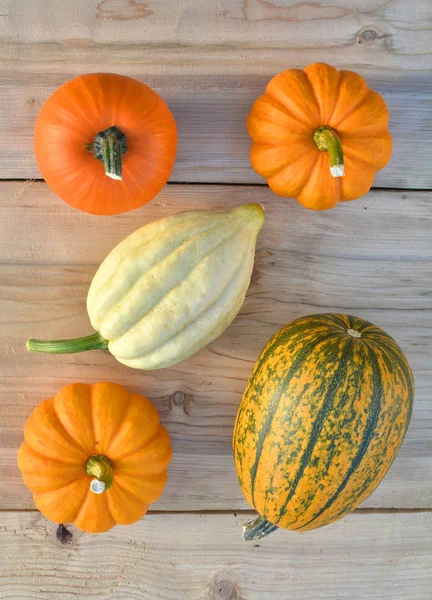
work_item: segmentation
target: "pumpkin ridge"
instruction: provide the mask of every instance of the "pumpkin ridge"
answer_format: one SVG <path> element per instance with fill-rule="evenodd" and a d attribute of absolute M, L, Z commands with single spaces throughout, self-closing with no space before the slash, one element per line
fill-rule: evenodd
<path fill-rule="evenodd" d="M 96 447 L 98 441 L 96 433 L 96 427 L 95 422 L 96 420 L 95 415 L 97 407 L 95 406 L 96 402 L 95 403 L 94 397 L 93 390 L 97 387 L 104 384 L 104 381 L 99 383 L 93 384 L 90 386 L 91 390 L 90 396 L 91 402 L 91 412 L 92 426 L 95 442 L 95 454 L 100 454 Z M 127 402 L 121 402 L 122 412 L 120 420 L 120 424 L 122 423 L 125 417 L 128 405 L 131 397 L 130 393 L 127 393 Z M 106 441 L 104 452 L 108 450 L 113 440 L 117 436 L 118 430 L 117 431 L 113 438 Z M 111 386 L 112 384 L 108 384 Z"/>
<path fill-rule="evenodd" d="M 315 343 L 315 338 L 314 338 L 307 343 L 306 343 L 299 352 L 282 381 L 279 389 L 273 397 L 269 405 L 268 412 L 270 415 L 265 420 L 261 428 L 256 444 L 256 451 L 255 460 L 251 470 L 251 497 L 254 502 L 255 483 L 264 443 L 271 429 L 272 423 L 276 413 L 276 409 L 284 392 L 286 385 L 302 365 L 305 357 L 309 354 Z M 282 340 L 279 340 L 278 346 L 282 344 Z M 320 340 L 324 342 L 326 340 Z"/>
<path fill-rule="evenodd" d="M 87 511 L 87 503 L 89 495 L 93 494 L 89 486 L 86 494 L 83 499 L 83 500 L 78 509 L 73 519 L 70 521 L 75 524 L 82 515 L 80 514 Z M 109 505 L 106 498 L 104 498 L 104 494 L 109 494 L 109 490 L 101 495 L 104 502 L 105 500 L 105 505 L 104 509 L 108 514 L 111 520 L 115 524 L 117 524 L 115 520 L 112 515 Z M 89 480 L 90 482 L 90 477 Z M 112 525 L 110 528 L 111 529 Z"/>
<path fill-rule="evenodd" d="M 338 176 L 334 178 L 330 173 L 330 160 L 327 152 L 322 152 L 318 151 L 316 161 L 313 166 L 313 168 L 309 174 L 309 178 L 306 184 L 302 189 L 300 193 L 296 196 L 296 200 L 305 207 L 312 210 L 326 210 L 334 207 L 337 203 L 341 201 L 342 195 L 342 183 L 343 177 Z M 315 189 L 320 183 L 321 185 L 320 193 L 318 194 L 320 201 L 320 208 L 316 208 L 312 205 L 309 205 L 307 197 L 313 197 L 313 196 L 317 197 L 316 188 L 313 193 L 308 194 L 307 189 L 313 179 L 315 176 Z M 330 186 L 334 185 L 336 194 L 327 197 L 330 203 L 323 206 L 323 191 L 327 190 L 323 183 L 322 184 L 324 177 L 328 177 L 327 185 Z M 304 193 L 306 194 L 307 198 L 303 198 Z"/>
<path fill-rule="evenodd" d="M 238 274 L 243 271 L 243 263 L 241 262 L 240 266 L 237 270 L 233 272 L 232 276 L 225 286 L 221 289 L 219 294 L 207 307 L 203 307 L 201 311 L 193 316 L 192 320 L 186 321 L 181 328 L 177 331 L 158 348 L 156 349 L 159 351 L 173 339 L 185 331 L 191 324 L 210 310 L 218 301 L 230 286 Z M 190 276 L 196 268 L 197 269 L 202 262 L 207 256 L 217 248 L 222 245 L 222 242 L 207 253 L 191 272 Z M 150 310 L 149 315 L 163 300 L 169 292 Z M 187 280 L 185 279 L 172 287 L 171 291 Z M 140 323 L 141 319 L 131 327 L 133 327 Z M 115 357 L 122 358 L 117 352 Z M 138 357 L 127 358 L 127 360 L 132 360 Z M 115 340 L 116 342 L 124 336 L 121 336 Z M 243 257 L 247 254 L 247 250 L 246 250 L 242 257 Z M 155 350 L 152 350 L 146 354 L 149 354 Z M 125 336 L 129 331 L 124 334 Z"/>
<path fill-rule="evenodd" d="M 286 513 L 288 504 L 295 494 L 299 483 L 310 460 L 316 440 L 324 425 L 326 418 L 334 407 L 334 398 L 336 394 L 331 387 L 328 388 L 321 408 L 317 416 L 314 421 L 310 434 L 309 441 L 301 459 L 299 468 L 294 478 L 291 488 L 285 501 L 282 505 L 279 514 L 278 523 Z M 339 364 L 334 375 L 334 380 L 339 382 L 336 388 L 337 389 L 344 385 L 349 365 L 349 360 L 353 352 L 353 344 L 344 344 L 339 344 L 336 353 L 338 355 L 340 350 L 351 350 L 351 352 L 342 353 L 339 359 Z M 332 398 L 332 402 L 329 401 Z"/>
<path fill-rule="evenodd" d="M 304 69 L 304 74 L 308 83 L 311 93 L 314 99 L 319 112 L 318 116 L 320 123 L 322 120 L 321 116 L 322 108 L 321 104 L 318 100 L 313 83 L 310 79 L 308 72 Z M 335 105 L 332 110 L 332 114 L 334 111 Z M 327 124 L 322 122 L 321 125 L 325 125 Z M 340 82 L 340 77 L 339 80 Z"/>
<path fill-rule="evenodd" d="M 331 115 L 329 119 L 329 125 L 337 130 L 338 125 L 343 122 L 346 118 L 351 116 L 354 111 L 361 107 L 363 103 L 365 103 L 368 97 L 370 90 L 367 86 L 365 95 L 359 99 L 357 103 L 354 103 L 348 111 L 344 112 L 343 117 L 336 122 L 332 123 L 333 116 L 336 108 L 337 102 L 334 107 Z M 340 77 L 338 95 L 339 95 L 341 84 L 342 82 Z"/>
<path fill-rule="evenodd" d="M 295 115 L 289 108 L 284 105 L 278 100 L 276 99 L 270 89 L 270 92 L 266 90 L 266 94 L 260 97 L 265 98 L 267 95 L 276 106 L 274 107 L 287 116 L 291 118 L 295 121 L 300 121 L 300 123 L 306 127 L 310 128 L 310 123 L 301 116 L 301 112 L 299 110 L 299 115 Z M 277 124 L 270 119 L 262 119 L 268 123 Z"/>
<path fill-rule="evenodd" d="M 66 427 L 60 418 L 58 410 L 56 405 L 55 398 L 53 398 L 53 410 L 58 421 L 58 422 L 62 427 L 64 431 L 67 435 L 69 439 L 73 441 L 74 445 L 84 452 L 86 454 L 88 454 L 88 450 L 83 446 L 79 440 L 74 437 Z M 95 438 L 94 433 L 93 422 L 91 428 L 93 435 L 93 448 L 94 446 Z M 91 415 L 91 390 L 89 390 L 90 403 L 90 417 Z M 85 386 L 88 387 L 90 386 Z"/>
<path fill-rule="evenodd" d="M 140 322 L 144 318 L 157 308 L 167 295 L 184 282 L 201 264 L 211 253 L 215 251 L 221 246 L 226 243 L 234 237 L 241 225 L 239 225 L 233 232 L 207 251 L 201 258 L 197 264 L 193 265 L 190 271 L 184 275 L 184 277 L 163 293 L 163 294 L 151 308 L 150 310 L 142 314 L 134 323 L 129 326 L 128 330 L 118 337 L 117 337 L 115 341 L 119 339 Z M 204 231 L 199 234 L 188 239 L 183 242 L 162 259 L 154 264 L 149 270 L 141 274 L 125 294 L 113 305 L 107 309 L 107 312 L 114 310 L 118 305 L 124 301 L 127 295 L 133 291 L 134 287 L 140 283 L 141 278 L 148 274 L 150 271 L 159 267 L 161 262 L 168 259 L 171 256 L 185 244 L 189 244 L 196 238 L 203 234 L 217 229 L 219 225 L 217 225 Z M 102 327 L 103 319 L 102 319 L 101 327 Z"/>
<path fill-rule="evenodd" d="M 155 431 L 154 435 L 149 438 L 144 442 L 140 445 L 134 449 L 124 454 L 117 455 L 115 459 L 111 459 L 115 470 L 116 466 L 116 462 L 121 461 L 128 458 L 138 452 L 142 451 L 147 445 L 151 444 L 156 437 L 160 434 L 160 430 Z M 116 441 L 117 435 L 110 441 L 110 445 Z M 161 473 L 167 468 L 165 467 L 161 469 Z M 119 428 L 120 431 L 121 424 Z M 123 423 L 123 419 L 121 423 Z"/>
<path fill-rule="evenodd" d="M 319 154 L 317 153 L 316 157 L 309 170 L 308 171 L 307 176 L 303 178 L 303 184 L 300 188 L 298 192 L 299 196 L 303 191 L 307 184 L 311 174 L 315 169 L 317 165 L 317 163 L 319 159 Z"/>
<path fill-rule="evenodd" d="M 125 420 L 127 413 L 129 407 L 132 399 L 132 395 L 128 394 L 127 402 L 123 403 L 125 404 L 123 414 L 121 419 L 117 426 L 115 435 L 111 438 L 106 446 L 106 454 L 108 459 L 112 462 L 114 467 L 115 459 L 111 458 L 110 453 L 110 448 L 115 445 L 121 433 L 121 430 Z M 130 452 L 127 454 L 131 454 L 134 452 Z"/>
<path fill-rule="evenodd" d="M 33 492 L 39 494 L 43 494 L 47 492 L 58 491 L 65 487 L 82 479 L 86 477 L 85 471 L 83 471 L 83 474 L 70 480 L 70 481 L 61 485 L 52 487 L 53 488 L 46 489 L 42 492 Z"/>
<path fill-rule="evenodd" d="M 53 491 L 57 492 L 62 489 L 69 486 L 73 483 L 75 483 L 81 479 L 85 479 L 88 477 L 84 474 L 82 478 L 77 478 L 61 487 L 54 490 L 47 491 L 43 492 L 32 492 L 33 498 L 37 508 L 40 510 L 39 505 L 38 499 L 41 498 L 47 494 L 51 494 Z M 73 518 L 69 518 L 67 522 L 74 523 L 76 516 L 78 514 L 81 508 L 80 504 Z M 44 511 L 43 515 L 53 521 L 52 516 L 48 516 Z M 90 491 L 89 488 L 84 497 L 84 501 L 87 496 L 87 493 Z"/>
<path fill-rule="evenodd" d="M 57 422 L 57 427 L 62 433 L 62 437 L 66 440 L 67 444 L 72 446 L 75 450 L 85 454 L 88 452 L 78 443 L 75 440 L 69 433 L 66 429 L 63 424 L 60 420 L 55 406 L 54 398 L 50 398 L 49 401 L 51 405 L 55 418 Z M 29 442 L 25 438 L 25 429 L 24 432 L 24 437 L 26 444 L 30 447 L 32 451 L 37 452 Z M 74 460 L 71 464 L 77 464 Z M 40 456 L 45 456 L 44 454 Z"/>
<path fill-rule="evenodd" d="M 121 476 L 120 479 L 120 483 L 117 478 L 116 482 L 116 486 L 120 488 L 129 496 L 134 497 L 135 501 L 148 506 L 150 505 L 148 503 L 143 501 L 136 493 L 127 489 L 121 482 Z M 109 489 L 108 492 L 106 493 L 109 493 Z"/>
<path fill-rule="evenodd" d="M 293 197 L 302 205 L 311 210 L 326 210 L 334 207 L 338 202 L 354 200 L 365 195 L 373 184 L 374 175 L 386 166 L 391 156 L 392 140 L 388 130 L 389 112 L 385 102 L 380 94 L 369 88 L 365 79 L 353 71 L 337 69 L 322 62 L 316 62 L 302 70 L 289 69 L 274 76 L 268 84 L 264 94 L 254 102 L 247 118 L 249 136 L 252 140 L 249 157 L 252 168 L 265 179 L 273 193 L 283 197 Z M 311 166 L 313 156 L 306 154 L 302 160 L 295 156 L 295 147 L 301 152 L 304 143 L 296 139 L 297 131 L 303 132 L 306 125 L 306 133 L 317 147 L 319 159 Z M 358 147 L 358 154 L 351 154 L 344 165 L 344 142 L 341 137 L 357 139 L 350 145 Z M 281 146 L 281 142 L 291 142 L 289 154 Z M 291 115 L 297 118 L 298 126 L 291 124 Z M 274 150 L 254 146 L 262 143 L 267 145 Z M 288 154 L 289 161 L 284 160 Z"/>
<path fill-rule="evenodd" d="M 381 109 L 384 113 L 385 116 L 383 120 L 382 115 L 371 123 L 364 125 L 352 132 L 348 129 L 346 133 L 342 131 L 342 135 L 345 135 L 353 137 L 360 136 L 362 131 L 366 130 L 366 134 L 365 137 L 374 137 L 378 133 L 388 132 L 388 125 L 390 116 L 389 113 L 388 108 L 383 98 L 374 90 L 368 88 L 368 92 L 362 102 L 357 105 L 354 110 L 346 114 L 340 121 L 338 125 L 339 127 L 343 127 L 346 120 L 353 116 L 353 113 L 362 109 L 365 104 L 372 104 L 374 99 L 378 101 L 381 105 Z"/>
<path fill-rule="evenodd" d="M 306 154 L 308 154 L 312 152 L 311 148 L 307 147 L 303 152 L 296 157 L 294 161 L 288 162 L 279 170 L 275 173 L 267 177 L 269 187 L 273 190 L 272 184 L 274 179 L 281 176 L 285 170 L 289 167 L 293 167 L 297 162 L 301 163 Z M 297 193 L 301 193 L 307 183 L 310 174 L 315 167 L 319 155 L 317 154 L 313 161 L 308 170 L 304 172 L 302 178 L 303 182 L 300 186 L 300 191 Z M 258 170 L 255 171 L 260 174 Z"/>
<path fill-rule="evenodd" d="M 95 454 L 97 454 L 96 447 L 97 438 L 96 431 L 94 415 L 95 407 L 94 409 L 93 394 L 93 389 L 95 384 L 91 385 L 90 386 L 89 394 L 90 402 L 90 412 L 89 410 L 90 427 L 93 435 L 94 445 L 94 450 Z"/>
<path fill-rule="evenodd" d="M 367 348 L 370 361 L 373 363 L 373 374 L 372 379 L 374 383 L 374 389 L 373 397 L 375 401 L 369 409 L 369 413 L 367 421 L 363 431 L 362 440 L 348 470 L 338 488 L 331 498 L 327 501 L 325 505 L 313 515 L 311 519 L 296 529 L 303 529 L 307 527 L 325 512 L 333 504 L 340 494 L 346 487 L 351 476 L 360 465 L 369 447 L 377 424 L 379 420 L 382 406 L 381 401 L 383 390 L 382 375 L 375 355 Z M 355 340 L 350 340 L 352 346 Z"/>
<path fill-rule="evenodd" d="M 314 99 L 318 112 L 317 117 L 318 115 L 319 120 L 321 120 L 321 105 L 317 98 L 315 90 L 307 72 L 303 70 L 304 75 L 310 90 L 311 94 Z"/>
<path fill-rule="evenodd" d="M 346 150 L 344 149 L 345 156 L 346 156 L 353 160 L 360 165 L 363 170 L 373 171 L 372 172 L 375 176 L 375 172 L 373 168 L 373 157 L 370 157 L 364 154 L 360 156 L 357 152 L 349 148 Z M 342 148 L 343 146 L 343 140 L 342 142 Z M 342 185 L 343 187 L 343 180 Z"/>
<path fill-rule="evenodd" d="M 342 81 L 342 79 L 340 71 L 339 72 L 339 77 L 337 87 L 336 99 L 326 123 L 323 125 L 328 125 L 332 127 L 330 124 L 332 121 L 339 99 Z"/>
<path fill-rule="evenodd" d="M 37 492 L 38 493 L 43 493 L 46 491 L 52 491 L 64 487 L 81 478 L 85 472 L 80 461 L 73 463 L 59 460 L 55 458 L 48 457 L 31 448 L 26 441 L 23 441 L 19 449 L 17 459 L 18 466 L 25 482 L 29 477 L 34 481 L 33 477 L 35 474 L 35 465 L 28 469 L 26 466 L 27 461 L 22 459 L 22 453 L 33 455 L 35 459 L 45 463 L 43 467 L 47 468 L 47 463 L 44 461 L 49 461 L 48 469 L 46 470 L 50 471 L 54 463 L 59 469 L 82 470 L 82 473 L 57 486 Z M 44 478 L 48 480 L 51 477 L 44 474 Z M 32 491 L 38 486 L 32 486 Z"/>

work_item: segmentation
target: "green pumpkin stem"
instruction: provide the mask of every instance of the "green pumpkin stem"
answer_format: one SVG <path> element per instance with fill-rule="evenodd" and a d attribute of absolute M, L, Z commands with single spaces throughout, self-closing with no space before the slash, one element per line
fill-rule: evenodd
<path fill-rule="evenodd" d="M 82 352 L 90 350 L 100 349 L 104 350 L 108 350 L 108 341 L 101 336 L 99 332 L 94 333 L 94 334 L 84 337 L 73 339 L 68 339 L 49 341 L 33 339 L 28 339 L 26 345 L 28 351 L 33 352 L 38 352 L 54 354 L 69 354 Z"/>
<path fill-rule="evenodd" d="M 334 129 L 328 126 L 321 126 L 314 132 L 313 139 L 317 146 L 319 151 L 328 151 L 330 162 L 330 172 L 333 177 L 340 177 L 344 176 L 344 156 L 341 141 Z"/>
<path fill-rule="evenodd" d="M 112 486 L 114 478 L 113 466 L 110 460 L 106 457 L 102 455 L 93 455 L 88 458 L 86 465 L 86 473 L 94 478 L 90 484 L 90 490 L 96 494 L 100 494 L 107 490 Z"/>
<path fill-rule="evenodd" d="M 279 527 L 271 523 L 261 516 L 258 516 L 256 519 L 243 525 L 243 537 L 245 541 L 259 540 L 273 532 Z"/>
<path fill-rule="evenodd" d="M 122 180 L 122 156 L 127 150 L 126 136 L 122 131 L 115 126 L 111 127 L 98 133 L 95 138 L 93 143 L 90 148 L 96 158 L 104 162 L 105 174 L 109 177 L 116 180 Z"/>

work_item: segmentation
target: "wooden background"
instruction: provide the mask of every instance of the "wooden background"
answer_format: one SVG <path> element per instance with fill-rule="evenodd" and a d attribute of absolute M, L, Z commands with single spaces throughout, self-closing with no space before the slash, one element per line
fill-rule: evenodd
<path fill-rule="evenodd" d="M 432 599 L 432 289 L 432 5 L 430 0 L 333 0 L 301 2 L 285 0 L 0 0 L 0 599 L 81 599 L 246 600 Z M 305 534 L 280 531 L 255 545 L 241 540 L 241 524 L 252 516 L 236 482 L 231 453 L 232 426 L 245 383 L 262 346 L 279 327 L 302 314 L 342 310 L 372 320 L 396 338 L 410 359 L 416 382 L 416 400 L 411 425 L 402 448 L 385 480 L 359 510 L 333 526 Z M 88 286 L 99 263 L 116 243 L 145 222 L 190 208 L 232 206 L 246 202 L 260 202 L 266 207 L 266 223 L 259 240 L 252 283 L 240 315 L 225 334 L 195 356 L 170 369 L 146 373 L 127 369 L 102 352 L 65 356 L 42 356 L 25 352 L 26 337 L 68 337 L 91 332 L 84 305 Z M 109 378 L 152 398 L 172 436 L 174 454 L 167 490 L 144 521 L 94 537 L 71 528 L 73 539 L 64 546 L 55 537 L 55 527 L 37 512 L 15 464 L 24 424 L 35 405 L 71 381 L 92 382 Z M 245 119 L 252 103 L 275 73 L 290 67 L 303 67 L 318 60 L 358 71 L 384 97 L 390 108 L 394 151 L 390 165 L 376 176 L 375 187 L 365 198 L 324 213 L 310 213 L 294 201 L 275 197 L 250 167 Z M 72 209 L 55 197 L 41 180 L 32 151 L 33 123 L 45 99 L 61 84 L 76 75 L 93 71 L 110 71 L 131 75 L 151 85 L 165 98 L 177 119 L 180 149 L 170 183 L 154 201 L 142 209 L 116 217 L 92 217 Z"/>

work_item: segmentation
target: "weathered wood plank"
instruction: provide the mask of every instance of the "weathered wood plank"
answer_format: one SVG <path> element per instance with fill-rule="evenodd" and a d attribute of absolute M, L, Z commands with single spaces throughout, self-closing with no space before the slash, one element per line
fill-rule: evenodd
<path fill-rule="evenodd" d="M 243 183 L 264 182 L 250 167 L 248 155 L 250 142 L 245 127 L 246 117 L 255 98 L 262 93 L 271 76 L 289 67 L 303 67 L 318 60 L 360 72 L 385 98 L 390 108 L 394 150 L 391 162 L 376 178 L 375 187 L 431 189 L 432 123 L 430 118 L 432 50 L 430 1 L 418 0 L 412 10 L 404 1 L 367 0 L 298 3 L 293 0 L 230 0 L 201 2 L 157 0 L 147 2 L 112 0 L 71 2 L 67 0 L 3 1 L 0 17 L 0 171 L 3 178 L 40 178 L 32 148 L 34 121 L 43 102 L 62 83 L 80 73 L 92 71 L 115 71 L 142 79 L 162 94 L 174 112 L 179 130 L 179 151 L 171 181 Z"/>
<path fill-rule="evenodd" d="M 93 217 L 74 210 L 55 198 L 43 183 L 1 183 L 0 187 L 2 221 L 0 227 L 0 363 L 0 420 L 3 432 L 0 438 L 0 508 L 33 508 L 30 494 L 25 489 L 14 461 L 25 421 L 35 405 L 70 381 L 96 381 L 108 378 L 148 395 L 157 405 L 173 438 L 174 454 L 168 487 L 156 507 L 161 510 L 233 509 L 246 507 L 236 480 L 231 455 L 231 432 L 238 404 L 252 366 L 265 342 L 277 329 L 298 316 L 316 312 L 343 311 L 367 318 L 383 327 L 398 340 L 413 366 L 417 390 L 413 419 L 403 447 L 384 482 L 365 505 L 371 507 L 432 507 L 432 423 L 431 386 L 432 258 L 430 194 L 420 192 L 403 194 L 389 191 L 373 192 L 361 200 L 324 213 L 309 212 L 293 201 L 281 200 L 262 187 L 168 185 L 156 200 L 139 210 L 116 217 Z M 144 223 L 178 211 L 202 207 L 233 206 L 246 202 L 261 202 L 266 208 L 266 223 L 260 235 L 252 284 L 241 313 L 224 335 L 195 356 L 165 371 L 141 372 L 121 366 L 110 356 L 101 352 L 64 356 L 44 356 L 26 353 L 25 342 L 28 336 L 53 338 L 83 335 L 91 331 L 84 306 L 87 289 L 98 264 L 118 241 Z"/>
<path fill-rule="evenodd" d="M 387 261 L 387 267 L 395 268 L 398 261 L 430 261 L 432 257 L 431 227 L 432 223 L 431 194 L 427 192 L 373 191 L 361 199 L 347 203 L 340 203 L 336 208 L 326 211 L 309 211 L 293 200 L 276 196 L 266 187 L 254 186 L 184 185 L 167 185 L 155 199 L 140 209 L 119 215 L 106 217 L 89 215 L 70 207 L 53 194 L 43 182 L 27 181 L 23 182 L 0 182 L 1 231 L 0 242 L 0 263 L 24 264 L 29 263 L 71 265 L 85 264 L 98 265 L 117 242 L 145 223 L 177 212 L 213 207 L 230 207 L 250 202 L 262 203 L 266 211 L 266 223 L 260 237 L 259 249 L 274 252 L 281 252 L 281 257 L 290 260 L 285 251 L 293 252 L 297 259 L 307 261 L 308 257 L 358 260 Z M 271 254 L 267 254 L 269 261 L 268 269 L 272 268 Z M 350 276 L 362 273 L 357 269 L 353 269 Z M 404 275 L 410 275 L 409 268 Z"/>
<path fill-rule="evenodd" d="M 84 534 L 71 527 L 73 538 L 70 544 L 61 545 L 55 535 L 56 527 L 36 513 L 1 513 L 0 540 L 0 599 L 69 599 L 152 600 L 311 600 L 425 600 L 430 597 L 432 513 L 361 514 L 357 512 L 332 526 L 303 534 L 281 531 L 258 543 L 246 544 L 241 537 L 241 526 L 251 515 L 217 514 L 151 515 L 131 526 L 119 527 L 98 536 Z"/>
<path fill-rule="evenodd" d="M 29 4 L 26 0 L 2 1 L 1 6 L 1 39 L 30 43 L 66 43 L 79 46 L 88 43 L 106 44 L 187 45 L 219 45 L 260 47 L 311 48 L 347 47 L 358 33 L 365 29 L 375 31 L 375 37 L 368 35 L 359 38 L 368 50 L 379 44 L 399 66 L 398 56 L 409 57 L 415 68 L 422 68 L 413 56 L 420 56 L 421 61 L 430 48 L 430 34 L 432 27 L 432 11 L 428 0 L 417 0 L 414 7 L 410 7 L 402 0 L 330 0 L 325 3 L 314 0 L 302 4 L 295 0 L 279 0 L 275 2 L 260 0 L 222 0 L 216 3 L 208 0 L 197 3 L 190 0 L 176 0 L 175 4 L 168 0 L 127 1 L 121 0 L 81 0 L 71 3 L 66 0 L 34 0 Z"/>
<path fill-rule="evenodd" d="M 117 49 L 108 56 L 106 50 L 92 49 L 64 58 L 65 51 L 61 48 L 44 50 L 34 45 L 30 55 L 37 57 L 36 66 L 20 58 L 16 66 L 6 55 L 0 46 L 0 75 L 3 83 L 0 89 L 0 171 L 3 178 L 41 178 L 33 152 L 33 132 L 35 120 L 43 103 L 58 86 L 80 73 L 94 71 L 109 71 L 134 76 L 150 85 L 164 97 L 173 112 L 178 126 L 179 142 L 176 162 L 170 180 L 175 182 L 266 183 L 252 169 L 249 159 L 250 140 L 246 130 L 246 118 L 255 99 L 262 94 L 271 76 L 288 67 L 303 67 L 317 59 L 324 60 L 321 54 L 304 59 L 298 58 L 291 61 L 282 53 L 268 74 L 260 75 L 260 53 L 246 51 L 251 63 L 256 65 L 256 73 L 245 74 L 244 51 L 218 52 L 196 51 L 205 65 L 215 70 L 215 74 L 200 74 L 203 65 L 196 63 L 197 58 L 186 51 L 183 61 L 173 56 L 178 50 L 164 52 L 141 50 L 125 51 L 119 59 Z M 432 189 L 431 163 L 432 159 L 432 126 L 430 118 L 431 97 L 424 80 L 430 91 L 432 80 L 425 72 L 419 82 L 417 73 L 405 74 L 392 81 L 393 74 L 388 71 L 370 77 L 368 69 L 326 59 L 341 68 L 354 68 L 367 78 L 369 85 L 383 95 L 391 112 L 390 130 L 393 136 L 394 148 L 391 160 L 385 169 L 377 173 L 374 187 Z M 226 73 L 225 64 L 231 62 L 234 55 L 236 68 L 232 74 Z M 20 47 L 17 52 L 26 54 L 30 50 Z"/>

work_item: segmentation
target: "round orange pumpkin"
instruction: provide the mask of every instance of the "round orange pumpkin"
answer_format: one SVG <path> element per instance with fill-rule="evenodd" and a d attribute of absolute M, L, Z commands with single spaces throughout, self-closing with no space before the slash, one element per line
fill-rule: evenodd
<path fill-rule="evenodd" d="M 177 135 L 174 117 L 164 101 L 157 93 L 143 83 L 129 77 L 107 73 L 96 73 L 80 76 L 62 85 L 45 103 L 40 112 L 35 125 L 34 146 L 37 161 L 42 175 L 51 189 L 67 203 L 88 213 L 103 215 L 117 214 L 139 207 L 148 202 L 159 192 L 168 179 L 174 165 L 177 143 Z"/>
<path fill-rule="evenodd" d="M 334 207 L 338 202 L 357 199 L 368 192 L 373 182 L 375 172 L 383 168 L 391 158 L 392 140 L 388 128 L 389 113 L 383 98 L 376 92 L 370 89 L 360 75 L 348 70 L 339 71 L 328 65 L 316 62 L 303 70 L 292 69 L 278 74 L 268 84 L 265 94 L 256 100 L 247 119 L 247 127 L 253 142 L 250 154 L 251 164 L 256 172 L 266 178 L 270 188 L 278 195 L 296 198 L 300 204 L 310 209 L 321 210 Z"/>
<path fill-rule="evenodd" d="M 117 524 L 130 524 L 142 518 L 151 504 L 162 494 L 167 478 L 166 470 L 172 455 L 169 434 L 160 423 L 157 410 L 146 397 L 136 394 L 131 394 L 121 386 L 113 383 L 97 383 L 93 385 L 75 383 L 65 387 L 53 398 L 44 401 L 37 406 L 25 425 L 24 439 L 18 454 L 18 464 L 25 483 L 32 492 L 36 506 L 45 517 L 57 523 L 73 523 L 83 531 L 94 533 L 107 531 Z"/>

